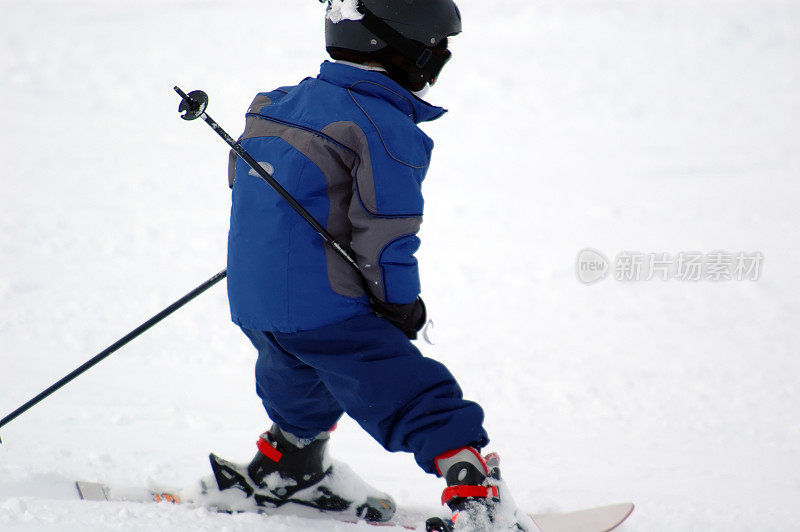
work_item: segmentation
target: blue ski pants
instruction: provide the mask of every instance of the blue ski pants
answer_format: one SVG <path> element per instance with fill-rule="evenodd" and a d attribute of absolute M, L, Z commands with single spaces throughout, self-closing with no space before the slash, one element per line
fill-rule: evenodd
<path fill-rule="evenodd" d="M 404 334 L 383 318 L 368 314 L 317 329 L 290 333 L 243 330 L 259 352 L 256 367 L 256 389 L 270 418 L 283 429 L 301 438 L 311 438 L 331 428 L 345 411 L 387 450 L 412 452 L 418 464 L 428 473 L 436 474 L 433 462 L 435 457 L 449 450 L 470 445 L 481 448 L 489 442 L 483 426 L 483 411 L 478 404 L 463 399 L 460 387 L 444 365 L 422 355 Z"/>

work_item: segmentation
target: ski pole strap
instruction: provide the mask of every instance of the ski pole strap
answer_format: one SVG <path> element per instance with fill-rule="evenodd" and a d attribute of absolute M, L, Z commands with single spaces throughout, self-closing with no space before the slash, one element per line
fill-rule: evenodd
<path fill-rule="evenodd" d="M 443 505 L 446 504 L 456 498 L 490 498 L 488 497 L 499 498 L 499 493 L 498 488 L 494 486 L 457 485 L 446 487 L 442 494 L 441 501 Z"/>

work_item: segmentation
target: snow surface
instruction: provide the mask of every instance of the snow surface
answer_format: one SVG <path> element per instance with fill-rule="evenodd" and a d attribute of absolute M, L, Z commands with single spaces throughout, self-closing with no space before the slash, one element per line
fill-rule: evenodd
<path fill-rule="evenodd" d="M 337 23 L 343 20 L 360 20 L 364 16 L 357 10 L 358 0 L 329 0 L 330 7 L 326 13 L 326 17 L 333 22 Z"/>
<path fill-rule="evenodd" d="M 517 501 L 534 511 L 567 510 L 630 499 L 638 505 L 627 531 L 795 531 L 800 521 L 800 464 L 798 178 L 800 171 L 800 5 L 793 2 L 545 1 L 463 0 L 464 34 L 453 40 L 454 57 L 429 97 L 452 112 L 424 129 L 438 142 L 425 190 L 427 205 L 420 257 L 425 300 L 436 323 L 437 346 L 422 346 L 449 366 L 469 396 L 484 404 L 489 432 Z M 239 0 L 4 0 L 0 20 L 0 169 L 0 415 L 4 415 L 224 266 L 229 199 L 226 179 L 227 147 L 203 124 L 180 121 L 173 84 L 210 93 L 210 115 L 236 136 L 244 125 L 243 113 L 256 91 L 293 83 L 314 72 L 323 58 L 323 5 L 315 1 Z M 208 473 L 207 452 L 242 461 L 250 459 L 258 433 L 268 426 L 252 384 L 254 350 L 228 319 L 224 288 L 221 284 L 2 430 L 0 453 L 0 530 L 357 530 L 357 526 L 312 522 L 290 517 L 228 516 L 180 506 L 77 502 L 72 481 L 79 479 L 165 487 L 189 485 Z M 620 251 L 761 251 L 766 259 L 758 282 L 577 282 L 574 258 L 586 246 L 613 256 Z M 333 454 L 406 506 L 436 508 L 442 481 L 419 473 L 410 456 L 385 453 L 350 420 L 343 420 L 332 441 Z"/>

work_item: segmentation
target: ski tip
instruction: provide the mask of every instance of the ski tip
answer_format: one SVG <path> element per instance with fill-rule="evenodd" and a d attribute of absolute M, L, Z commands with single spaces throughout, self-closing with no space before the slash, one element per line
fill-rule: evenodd
<path fill-rule="evenodd" d="M 606 513 L 609 520 L 607 524 L 607 528 L 604 528 L 603 532 L 609 532 L 616 529 L 618 527 L 630 517 L 635 508 L 634 502 L 627 502 L 614 504 L 594 509 L 596 511 Z"/>
<path fill-rule="evenodd" d="M 615 529 L 628 519 L 633 512 L 635 508 L 635 504 L 631 502 L 626 503 L 620 503 L 618 506 L 622 515 L 621 515 L 618 523 L 608 530 L 610 531 Z"/>
<path fill-rule="evenodd" d="M 635 510 L 635 504 L 631 502 L 627 502 L 629 503 L 622 503 L 621 506 L 627 506 L 629 509 L 626 518 Z"/>
<path fill-rule="evenodd" d="M 80 481 L 76 481 L 75 485 L 79 495 L 80 499 L 91 501 L 105 501 L 109 500 L 108 493 L 108 488 L 103 484 L 94 482 Z"/>
<path fill-rule="evenodd" d="M 616 529 L 624 523 L 628 519 L 635 509 L 635 504 L 631 502 L 627 502 L 608 506 L 608 510 L 617 513 L 616 523 L 611 523 L 607 529 L 603 532 L 609 532 Z"/>
<path fill-rule="evenodd" d="M 539 529 L 546 532 L 562 532 L 574 530 L 594 530 L 598 532 L 609 532 L 615 529 L 628 519 L 635 507 L 633 503 L 626 502 L 567 512 L 530 516 Z"/>
<path fill-rule="evenodd" d="M 631 502 L 627 502 L 623 503 L 619 503 L 615 505 L 612 505 L 620 509 L 620 511 L 627 511 L 627 515 L 629 515 L 633 512 L 635 508 L 635 504 Z"/>

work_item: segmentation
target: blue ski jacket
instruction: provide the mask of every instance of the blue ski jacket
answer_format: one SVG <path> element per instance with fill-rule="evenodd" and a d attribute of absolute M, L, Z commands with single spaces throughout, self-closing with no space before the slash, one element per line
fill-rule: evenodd
<path fill-rule="evenodd" d="M 424 211 L 421 185 L 429 165 L 433 143 L 416 124 L 440 117 L 446 110 L 423 102 L 384 74 L 326 60 L 317 78 L 307 78 L 297 85 L 258 94 L 247 112 L 245 130 L 240 140 L 243 147 L 340 242 L 350 249 L 367 276 L 370 292 L 381 301 L 400 304 L 413 302 L 421 290 L 415 253 L 420 243 L 417 235 Z M 228 292 L 232 321 L 250 330 L 293 332 L 318 328 L 371 312 L 361 281 L 348 264 L 263 180 L 232 150 L 229 168 L 229 181 L 233 189 L 228 249 Z"/>

